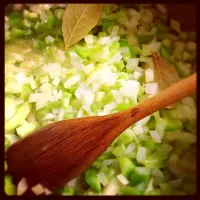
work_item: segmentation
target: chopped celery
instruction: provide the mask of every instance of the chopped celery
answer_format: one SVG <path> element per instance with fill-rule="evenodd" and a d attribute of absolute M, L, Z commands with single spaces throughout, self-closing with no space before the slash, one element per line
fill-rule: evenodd
<path fill-rule="evenodd" d="M 7 132 L 11 131 L 17 127 L 17 126 L 21 124 L 24 119 L 26 118 L 30 111 L 30 105 L 26 102 L 24 103 L 19 105 L 17 108 L 16 114 L 11 118 L 7 121 L 5 123 L 5 131 Z"/>
<path fill-rule="evenodd" d="M 119 111 L 122 111 L 127 109 L 131 107 L 130 106 L 129 104 L 120 103 L 122 104 L 118 104 L 117 108 L 115 108 Z"/>
<path fill-rule="evenodd" d="M 95 169 L 91 169 L 93 168 L 89 169 L 88 169 L 85 174 L 85 179 L 88 185 L 90 185 L 91 188 L 95 190 L 95 192 L 99 193 L 100 191 L 101 193 L 101 184 L 98 178 L 97 177 L 97 172 L 99 172 Z"/>
<path fill-rule="evenodd" d="M 19 26 L 20 25 L 22 20 L 22 16 L 18 13 L 13 12 L 13 13 L 10 14 L 9 17 L 8 21 L 11 26 Z"/>
<path fill-rule="evenodd" d="M 122 187 L 120 189 L 120 195 L 142 195 L 142 191 L 134 187 L 126 186 Z"/>
<path fill-rule="evenodd" d="M 159 159 L 159 157 L 157 156 L 150 156 L 152 157 L 148 156 L 150 157 L 146 157 L 148 158 L 144 161 L 144 165 L 148 168 L 162 168 L 166 166 L 166 164 L 163 159 Z"/>
<path fill-rule="evenodd" d="M 10 145 L 11 144 L 9 139 L 7 138 L 4 139 L 4 144 L 5 148 L 8 148 Z"/>
<path fill-rule="evenodd" d="M 151 117 L 147 124 L 147 126 L 148 126 L 150 130 L 155 130 L 156 126 L 156 121 L 154 117 Z"/>
<path fill-rule="evenodd" d="M 165 119 L 167 123 L 165 129 L 165 131 L 172 131 L 182 129 L 183 126 L 181 125 L 183 124 L 181 120 L 175 119 L 169 119 L 163 118 Z"/>
<path fill-rule="evenodd" d="M 107 31 L 109 27 L 113 27 L 115 24 L 115 22 L 113 21 L 107 21 L 103 23 L 102 26 L 104 32 L 108 32 Z"/>
<path fill-rule="evenodd" d="M 134 138 L 133 137 L 133 132 L 132 131 L 128 129 L 129 130 L 127 130 L 124 132 L 119 136 L 118 136 L 117 140 L 117 144 L 123 144 L 121 143 L 126 144 L 127 144 L 131 142 Z"/>
<path fill-rule="evenodd" d="M 131 58 L 135 58 L 136 57 L 136 53 L 133 48 L 133 47 L 130 46 L 127 41 L 121 39 L 120 41 L 119 39 L 120 47 L 128 47 L 129 49 L 130 56 Z"/>
<path fill-rule="evenodd" d="M 122 145 L 118 145 L 120 146 L 115 147 L 112 152 L 112 154 L 116 156 L 117 157 L 123 157 L 125 155 L 124 152 Z"/>
<path fill-rule="evenodd" d="M 7 195 L 11 196 L 16 194 L 16 188 L 14 184 L 13 185 L 11 176 L 6 175 L 4 179 L 4 190 L 6 194 Z"/>
<path fill-rule="evenodd" d="M 144 183 L 146 187 L 149 181 L 149 174 L 145 174 L 133 173 L 131 177 L 131 181 L 130 182 L 132 186 L 135 186 L 141 183 Z"/>
<path fill-rule="evenodd" d="M 169 48 L 163 45 L 161 45 L 160 52 L 161 56 L 166 60 L 169 62 L 171 61 L 171 53 Z"/>
<path fill-rule="evenodd" d="M 70 196 L 74 195 L 75 191 L 76 190 L 72 187 L 68 187 L 66 185 L 62 191 L 62 195 L 66 196 Z"/>
<path fill-rule="evenodd" d="M 145 143 L 145 147 L 149 150 L 154 151 L 156 149 L 157 145 L 157 143 L 155 143 L 155 141 L 151 139 L 147 140 Z"/>
<path fill-rule="evenodd" d="M 36 126 L 37 125 L 32 122 L 23 122 L 23 124 L 19 127 L 16 129 L 17 134 L 22 138 L 29 134 L 29 133 L 33 132 L 36 127 Z"/>
<path fill-rule="evenodd" d="M 12 28 L 11 34 L 10 34 L 12 38 L 16 39 L 24 36 L 25 32 L 22 30 L 15 28 L 13 30 Z"/>
<path fill-rule="evenodd" d="M 92 51 L 93 50 L 85 47 L 76 47 L 75 50 L 78 55 L 82 58 L 86 58 L 90 56 Z"/>
<path fill-rule="evenodd" d="M 135 170 L 135 164 L 127 157 L 122 157 L 118 158 L 118 159 L 120 167 L 121 173 L 128 178 Z"/>

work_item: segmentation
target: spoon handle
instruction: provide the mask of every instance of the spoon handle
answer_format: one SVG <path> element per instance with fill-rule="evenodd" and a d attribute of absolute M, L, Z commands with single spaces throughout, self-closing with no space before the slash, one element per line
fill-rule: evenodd
<path fill-rule="evenodd" d="M 132 124 L 149 115 L 157 111 L 173 104 L 188 96 L 191 96 L 196 90 L 196 73 L 189 77 L 177 83 L 161 92 L 155 96 L 142 103 L 135 106 L 125 111 L 123 117 L 125 117 L 127 121 L 128 125 L 132 125 Z"/>

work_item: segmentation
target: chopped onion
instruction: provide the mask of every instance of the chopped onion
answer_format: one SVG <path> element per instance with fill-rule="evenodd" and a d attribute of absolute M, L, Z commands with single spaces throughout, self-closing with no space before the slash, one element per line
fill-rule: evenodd
<path fill-rule="evenodd" d="M 116 176 L 117 179 L 124 185 L 130 184 L 129 183 L 129 182 L 127 178 L 122 174 L 120 174 Z"/>
<path fill-rule="evenodd" d="M 75 178 L 73 179 L 67 183 L 67 186 L 72 187 L 76 187 L 77 182 L 77 178 Z"/>
<path fill-rule="evenodd" d="M 155 95 L 158 91 L 158 84 L 153 82 L 154 83 L 150 83 L 146 84 L 146 93 L 151 95 Z"/>
<path fill-rule="evenodd" d="M 31 190 L 32 190 L 34 194 L 39 195 L 43 194 L 44 192 L 44 187 L 40 184 L 38 184 L 31 188 Z"/>
<path fill-rule="evenodd" d="M 159 133 L 156 131 L 152 131 L 154 130 L 150 131 L 149 132 L 153 140 L 157 143 L 161 143 L 161 139 Z"/>
<path fill-rule="evenodd" d="M 53 194 L 53 192 L 46 188 L 44 188 L 44 192 L 46 196 Z"/>
<path fill-rule="evenodd" d="M 103 185 L 104 186 L 106 186 L 108 184 L 108 180 L 104 173 L 102 172 L 101 172 L 97 174 L 97 176 L 99 180 Z"/>
<path fill-rule="evenodd" d="M 145 147 L 139 147 L 137 153 L 137 157 L 136 158 L 139 163 L 143 163 L 144 162 L 146 158 L 147 150 Z"/>
<path fill-rule="evenodd" d="M 17 195 L 19 196 L 25 193 L 28 188 L 28 184 L 27 183 L 26 178 L 22 178 L 19 182 L 17 186 Z"/>

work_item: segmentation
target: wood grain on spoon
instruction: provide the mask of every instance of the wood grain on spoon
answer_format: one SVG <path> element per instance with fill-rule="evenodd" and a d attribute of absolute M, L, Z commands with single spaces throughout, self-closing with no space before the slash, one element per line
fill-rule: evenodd
<path fill-rule="evenodd" d="M 12 175 L 16 184 L 23 176 L 27 179 L 30 187 L 39 183 L 51 190 L 61 186 L 86 170 L 108 147 L 116 137 L 134 123 L 147 116 L 159 110 L 177 102 L 184 98 L 193 94 L 196 89 L 196 74 L 193 75 L 168 88 L 150 99 L 128 110 L 104 116 L 87 117 L 56 122 L 42 128 L 27 136 L 9 147 L 6 153 L 6 157 L 8 165 L 8 170 Z"/>

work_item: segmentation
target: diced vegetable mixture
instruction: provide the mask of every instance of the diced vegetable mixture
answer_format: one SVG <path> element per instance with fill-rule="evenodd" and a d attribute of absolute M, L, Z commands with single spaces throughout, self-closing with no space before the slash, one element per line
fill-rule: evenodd
<path fill-rule="evenodd" d="M 66 119 L 79 118 L 85 116 L 104 115 L 124 110 L 148 99 L 159 92 L 157 82 L 154 76 L 154 66 L 151 58 L 153 53 L 161 56 L 176 69 L 181 80 L 195 72 L 196 60 L 196 32 L 184 32 L 181 28 L 181 24 L 174 19 L 169 19 L 166 7 L 162 5 L 104 5 L 102 16 L 98 24 L 80 41 L 70 48 L 65 49 L 62 31 L 62 21 L 64 12 L 67 5 L 63 4 L 25 4 L 23 5 L 14 5 L 13 9 L 5 17 L 5 151 L 11 145 L 35 130 L 53 122 Z M 103 154 L 93 164 L 85 173 L 67 183 L 63 187 L 51 192 L 58 195 L 179 195 L 194 194 L 196 190 L 196 96 L 188 97 L 176 104 L 150 115 L 131 126 L 118 137 Z M 16 195 L 18 188 L 12 182 L 12 178 L 7 172 L 7 165 L 5 160 L 5 191 L 7 195 Z"/>

